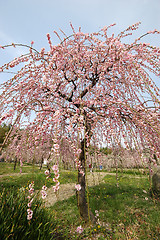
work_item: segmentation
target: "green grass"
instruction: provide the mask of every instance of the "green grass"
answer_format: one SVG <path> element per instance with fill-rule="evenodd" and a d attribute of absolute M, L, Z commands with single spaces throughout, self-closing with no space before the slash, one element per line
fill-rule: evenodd
<path fill-rule="evenodd" d="M 43 209 L 43 213 L 46 217 L 46 222 L 42 222 L 42 217 L 38 224 L 45 225 L 47 221 L 48 223 L 53 222 L 54 223 L 48 231 L 55 229 L 56 234 L 60 234 L 61 239 L 90 239 L 91 236 L 95 236 L 98 240 L 115 239 L 138 239 L 142 240 L 146 239 L 160 239 L 160 229 L 159 225 L 160 219 L 160 200 L 152 198 L 150 194 L 150 185 L 148 180 L 148 176 L 136 174 L 131 170 L 126 170 L 128 173 L 119 174 L 119 186 L 118 188 L 115 176 L 108 175 L 104 178 L 105 182 L 94 187 L 90 187 L 88 193 L 89 197 L 90 207 L 93 213 L 98 209 L 100 224 L 93 226 L 85 225 L 80 216 L 78 211 L 76 197 L 74 196 L 69 198 L 69 199 L 57 202 L 51 208 Z M 51 177 L 48 181 L 44 175 L 44 170 L 40 171 L 35 167 L 37 172 L 31 172 L 24 175 L 16 176 L 4 177 L 0 179 L 0 187 L 2 191 L 5 187 L 5 191 L 12 190 L 15 194 L 21 186 L 27 186 L 27 183 L 34 180 L 35 184 L 35 189 L 40 189 L 45 182 L 48 187 L 54 184 Z M 60 183 L 71 183 L 77 181 L 77 171 L 60 171 Z M 84 232 L 80 235 L 76 233 L 76 228 L 80 225 L 84 226 Z M 24 219 L 26 219 L 26 213 L 24 210 L 24 213 L 20 212 L 21 216 L 24 214 Z M 12 227 L 9 225 L 11 221 L 7 221 L 11 232 Z M 37 220 L 40 213 L 37 209 Z M 18 203 L 16 206 L 21 203 L 17 198 Z M 12 211 L 8 212 L 12 216 Z M 17 208 L 16 212 L 21 211 Z M 32 230 L 29 228 L 26 232 Z M 42 237 L 38 239 L 46 239 Z M 34 225 L 38 228 L 39 225 Z M 48 237 L 49 240 L 53 238 Z M 12 209 L 13 205 L 9 208 Z"/>
<path fill-rule="evenodd" d="M 15 188 L 17 189 L 25 186 L 32 181 L 34 181 L 35 185 L 35 190 L 40 190 L 44 184 L 48 187 L 50 187 L 55 184 L 54 183 L 53 180 L 54 174 L 52 173 L 50 178 L 48 179 L 45 178 L 47 177 L 43 174 L 45 173 L 28 173 L 28 174 L 16 176 L 6 176 L 2 178 L 0 178 L 0 191 L 2 191 L 4 187 L 5 188 Z M 59 180 L 61 184 L 68 183 L 76 182 L 77 179 L 76 172 L 61 172 Z"/>
<path fill-rule="evenodd" d="M 128 235 L 131 239 L 137 237 L 140 239 L 159 239 L 160 237 L 159 230 L 160 214 L 159 210 L 160 206 L 159 200 L 153 201 L 154 200 L 150 197 L 149 184 L 147 177 L 145 178 L 131 178 L 126 176 L 120 179 L 119 184 L 119 188 L 117 188 L 115 178 L 112 176 L 105 176 L 105 183 L 90 189 L 91 204 L 93 211 L 96 209 L 100 211 L 100 217 L 102 221 L 109 223 L 110 226 L 113 232 L 113 237 L 116 239 L 126 239 Z M 147 193 L 143 193 L 144 189 Z"/>
<path fill-rule="evenodd" d="M 21 239 L 49 239 L 70 239 L 68 227 L 62 228 L 63 221 L 61 222 L 56 216 L 54 211 L 49 211 L 43 207 L 42 201 L 36 198 L 34 199 L 32 209 L 34 213 L 32 221 L 27 221 L 27 187 L 30 182 L 34 180 L 35 186 L 35 190 L 40 190 L 45 183 L 49 188 L 53 183 L 53 179 L 54 175 L 52 172 L 50 178 L 46 179 L 44 172 L 47 168 L 43 168 L 40 172 L 39 167 L 26 164 L 23 168 L 23 174 L 12 175 L 12 173 L 19 173 L 19 169 L 18 165 L 15 172 L 13 169 L 13 164 L 9 165 L 8 163 L 0 163 L 1 174 L 0 183 L 0 233 L 1 239 L 12 239 L 16 240 Z M 76 182 L 77 178 L 77 172 L 61 171 L 59 180 L 61 184 L 64 183 Z M 9 173 L 11 175 L 4 176 Z"/>
<path fill-rule="evenodd" d="M 17 163 L 15 171 L 14 168 L 14 163 L 2 162 L 0 162 L 0 175 L 7 174 L 16 173 L 20 173 L 20 167 L 18 163 Z M 23 173 L 40 172 L 39 167 L 36 165 L 28 164 L 26 162 L 22 168 Z M 43 168 L 43 170 L 47 168 L 43 167 L 42 170 Z"/>
<path fill-rule="evenodd" d="M 96 227 L 92 227 L 92 231 L 88 227 L 86 230 L 81 236 L 82 239 L 91 231 L 92 235 L 99 234 L 102 236 L 97 239 L 142 239 L 140 240 L 149 239 L 160 239 L 160 229 L 159 225 L 160 219 L 160 199 L 151 199 L 149 188 L 149 183 L 147 177 L 139 178 L 134 178 L 127 175 L 120 178 L 119 183 L 119 187 L 117 188 L 115 176 L 105 176 L 105 183 L 89 188 L 89 192 L 90 206 L 93 212 L 98 209 L 101 226 Z M 70 225 L 71 229 L 75 230 L 75 225 L 77 226 L 83 224 L 76 206 L 76 200 L 75 195 L 67 200 L 61 201 L 63 202 L 58 202 L 53 206 L 50 209 L 55 211 L 57 215 L 61 216 L 63 220 L 65 226 Z M 143 192 L 144 189 L 147 193 Z"/>
<path fill-rule="evenodd" d="M 144 169 L 138 168 L 129 169 L 125 168 L 125 169 L 118 168 L 118 174 L 123 175 L 123 174 L 136 175 L 134 176 L 138 175 L 142 176 L 143 175 L 148 175 L 149 173 L 148 169 Z M 115 168 L 111 168 L 110 172 L 115 173 L 116 173 L 116 169 Z"/>
<path fill-rule="evenodd" d="M 31 220 L 27 220 L 27 202 L 28 204 L 27 196 L 27 192 L 23 191 L 13 191 L 8 191 L 4 190 L 0 195 L 0 234 L 1 240 L 26 240 L 30 239 L 31 240 L 38 240 L 47 239 L 49 240 L 54 239 L 61 240 L 69 238 L 69 232 L 66 226 L 66 229 L 61 228 L 61 222 L 55 218 L 55 215 L 50 213 L 43 207 L 42 203 L 38 198 L 34 198 L 31 208 L 33 211 L 33 216 Z"/>
<path fill-rule="evenodd" d="M 149 170 L 146 168 L 129 168 L 131 169 L 125 168 L 118 168 L 116 171 L 116 168 L 104 169 L 104 168 L 101 170 L 98 169 L 100 168 L 94 168 L 94 171 L 97 172 L 107 172 L 114 173 L 118 172 L 118 175 L 124 175 L 124 174 L 136 176 L 137 175 L 141 176 L 145 175 L 145 176 L 149 174 Z"/>
<path fill-rule="evenodd" d="M 25 165 L 22 170 L 26 174 L 21 174 L 20 175 L 18 167 L 17 170 L 18 172 L 16 176 L 11 174 L 14 173 L 15 173 L 13 169 L 13 163 L 10 167 L 8 163 L 0 163 L 1 174 L 2 176 L 0 179 L 0 191 L 1 191 L 5 188 L 13 188 L 17 189 L 23 187 L 25 187 L 29 182 L 34 181 L 35 185 L 35 190 L 40 190 L 45 183 L 47 187 L 51 187 L 54 184 L 53 181 L 54 174 L 52 173 L 51 172 L 51 176 L 48 180 L 43 172 L 47 169 L 45 168 L 44 168 L 41 170 L 36 166 L 33 167 L 32 165 Z M 68 183 L 76 182 L 77 180 L 77 173 L 76 171 L 70 172 L 72 171 L 61 171 L 59 180 L 61 184 Z M 10 172 L 10 176 L 5 176 L 5 174 L 9 174 Z M 2 175 L 2 170 L 2 168 L 4 172 Z M 11 170 L 13 171 L 9 172 L 11 168 Z"/>

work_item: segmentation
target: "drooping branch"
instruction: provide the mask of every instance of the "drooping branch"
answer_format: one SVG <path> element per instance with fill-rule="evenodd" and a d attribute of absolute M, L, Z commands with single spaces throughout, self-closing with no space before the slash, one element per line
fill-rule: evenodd
<path fill-rule="evenodd" d="M 51 149 L 51 142 L 55 141 L 57 149 L 63 134 L 73 154 L 72 160 L 79 161 L 85 171 L 85 158 L 86 140 L 88 145 L 94 137 L 97 145 L 104 144 L 112 148 L 113 145 L 121 146 L 123 138 L 125 147 L 131 146 L 141 154 L 146 146 L 149 150 L 151 155 L 156 152 L 158 157 L 160 157 L 160 137 L 159 90 L 152 81 L 151 77 L 154 73 L 157 77 L 160 73 L 159 61 L 160 59 L 159 48 L 153 47 L 144 43 L 138 43 L 138 38 L 132 44 L 124 43 L 124 37 L 136 30 L 139 24 L 135 24 L 119 34 L 118 36 L 113 35 L 109 36 L 107 32 L 107 27 L 96 33 L 86 34 L 80 31 L 62 40 L 57 46 L 53 46 L 48 33 L 47 36 L 50 49 L 47 53 L 44 48 L 38 53 L 32 46 L 27 48 L 31 51 L 26 56 L 21 56 L 0 67 L 0 72 L 24 65 L 13 78 L 2 85 L 3 92 L 0 96 L 0 113 L 2 117 L 0 123 L 7 121 L 12 123 L 13 128 L 15 124 L 15 116 L 17 116 L 16 121 L 18 121 L 21 114 L 24 113 L 24 117 L 28 118 L 28 125 L 23 133 L 23 137 L 18 142 L 16 148 L 16 155 L 20 154 L 19 150 L 26 144 L 29 149 L 39 145 L 42 146 L 48 141 L 48 149 Z M 88 208 L 85 196 L 85 177 L 78 171 L 79 184 L 83 187 L 83 193 L 80 192 L 81 200 L 81 213 L 87 220 L 88 216 Z M 30 103 L 33 101 L 39 102 L 41 109 L 37 105 L 26 108 L 26 102 Z M 31 114 L 34 109 L 37 115 L 32 119 Z M 148 103 L 145 99 L 149 96 L 153 104 Z M 62 121 L 65 126 L 62 133 Z M 15 150 L 13 143 L 10 147 Z M 153 73 L 150 77 L 149 72 Z"/>
<path fill-rule="evenodd" d="M 2 150 L 8 139 L 10 135 L 13 130 L 14 126 L 17 122 L 21 116 L 25 108 L 30 104 L 34 102 L 38 102 L 43 110 L 43 105 L 40 100 L 36 99 L 31 100 L 30 102 L 26 103 L 17 116 L 13 124 L 7 134 L 0 148 L 0 154 Z"/>

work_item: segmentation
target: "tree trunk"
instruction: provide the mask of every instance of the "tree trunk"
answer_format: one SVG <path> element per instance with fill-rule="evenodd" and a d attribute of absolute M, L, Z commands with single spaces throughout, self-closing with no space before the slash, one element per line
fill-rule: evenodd
<path fill-rule="evenodd" d="M 14 163 L 14 172 L 16 170 L 17 158 L 16 156 Z"/>
<path fill-rule="evenodd" d="M 40 171 L 42 168 L 42 166 L 44 161 L 42 160 L 44 160 L 42 155 L 40 166 Z"/>
<path fill-rule="evenodd" d="M 96 222 L 95 218 L 93 214 L 89 208 L 86 198 L 86 185 L 85 174 L 84 175 L 79 172 L 81 171 L 78 171 L 78 182 L 81 186 L 81 190 L 76 192 L 77 197 L 78 209 L 79 207 L 80 214 L 86 223 L 87 222 L 91 220 L 94 224 Z M 81 142 L 81 152 L 79 158 L 79 160 L 81 164 L 82 171 L 85 173 L 85 139 L 84 138 Z"/>

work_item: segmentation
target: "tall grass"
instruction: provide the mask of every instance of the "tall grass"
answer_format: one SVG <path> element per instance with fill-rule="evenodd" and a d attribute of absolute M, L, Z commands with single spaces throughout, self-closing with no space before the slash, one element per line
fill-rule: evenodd
<path fill-rule="evenodd" d="M 46 179 L 44 172 L 46 168 L 40 171 L 37 166 L 33 167 L 34 166 L 26 165 L 23 169 L 23 174 L 12 175 L 13 171 L 13 164 L 11 166 L 6 163 L 0 163 L 0 172 L 2 175 L 0 179 L 0 239 L 3 240 L 11 239 L 14 240 L 34 240 L 41 239 L 39 240 L 62 239 L 70 239 L 68 226 L 62 227 L 63 222 L 60 218 L 55 215 L 55 211 L 48 211 L 44 206 L 41 200 L 36 197 L 35 198 L 32 205 L 33 215 L 32 220 L 28 221 L 27 218 L 27 191 L 26 186 L 33 180 L 35 184 L 35 190 L 40 190 L 45 183 L 47 187 L 53 186 L 53 180 L 54 174 L 52 173 L 50 178 Z M 76 182 L 78 173 L 74 172 L 65 171 L 60 173 L 60 183 Z M 4 174 L 8 174 L 11 173 L 9 177 Z"/>
<path fill-rule="evenodd" d="M 49 213 L 43 206 L 41 201 L 35 198 L 32 205 L 33 214 L 33 218 L 29 221 L 27 219 L 27 200 L 26 195 L 24 190 L 13 191 L 13 188 L 12 191 L 8 191 L 4 190 L 0 196 L 0 239 L 3 240 L 37 240 L 48 239 L 46 240 L 57 239 L 69 239 L 68 233 L 66 227 L 65 229 L 61 228 L 61 224 L 58 219 L 56 219 L 54 214 Z"/>

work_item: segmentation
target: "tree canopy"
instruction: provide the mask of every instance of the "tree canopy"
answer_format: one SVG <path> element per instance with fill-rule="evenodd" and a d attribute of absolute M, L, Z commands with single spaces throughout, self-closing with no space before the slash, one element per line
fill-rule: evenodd
<path fill-rule="evenodd" d="M 125 145 L 129 147 L 134 146 L 140 150 L 145 147 L 150 146 L 151 152 L 159 152 L 159 88 L 156 86 L 149 72 L 159 77 L 159 60 L 160 52 L 159 48 L 140 42 L 145 35 L 149 34 L 160 33 L 156 30 L 147 33 L 140 37 L 130 44 L 124 42 L 124 38 L 129 35 L 138 28 L 139 24 L 135 24 L 116 36 L 112 35 L 108 36 L 108 27 L 104 27 L 100 32 L 88 34 L 82 33 L 80 29 L 77 33 L 73 28 L 73 35 L 66 37 L 57 45 L 53 45 L 49 34 L 47 34 L 50 50 L 46 51 L 43 47 L 40 52 L 34 49 L 32 44 L 29 48 L 29 53 L 13 60 L 0 68 L 1 73 L 7 69 L 23 65 L 13 77 L 1 86 L 3 91 L 0 97 L 1 102 L 0 107 L 1 117 L 1 121 L 9 119 L 12 125 L 18 115 L 15 126 L 22 123 L 23 117 L 28 123 L 26 129 L 31 133 L 30 138 L 37 141 L 44 142 L 47 134 L 51 132 L 58 137 L 62 136 L 61 132 L 63 131 L 63 136 L 72 138 L 72 141 L 78 137 L 83 138 L 84 124 L 84 119 L 87 118 L 88 127 L 92 125 L 92 136 L 100 142 L 104 141 L 109 144 L 121 144 L 122 140 Z M 0 48 L 2 50 L 8 47 L 7 45 Z M 19 45 L 13 44 L 13 48 Z M 30 140 L 27 144 L 31 144 Z M 34 118 L 32 113 L 34 111 Z"/>
<path fill-rule="evenodd" d="M 154 81 L 154 76 L 158 77 L 160 74 L 160 49 L 147 43 L 142 42 L 145 36 L 151 34 L 160 34 L 158 30 L 151 31 L 136 39 L 131 43 L 125 42 L 125 38 L 133 34 L 133 31 L 140 27 L 138 22 L 117 35 L 109 35 L 108 28 L 113 26 L 105 27 L 98 32 L 89 34 L 83 33 L 80 28 L 77 33 L 71 24 L 73 34 L 67 37 L 63 31 L 64 36 L 63 39 L 55 31 L 61 42 L 57 45 L 53 45 L 49 33 L 47 36 L 49 47 L 48 51 L 43 48 L 39 51 L 33 47 L 33 42 L 28 46 L 29 52 L 3 65 L 0 69 L 1 73 L 13 67 L 17 71 L 13 77 L 1 85 L 2 93 L 0 96 L 0 108 L 1 122 L 5 121 L 12 124 L 12 134 L 15 140 L 10 146 L 12 148 L 16 143 L 17 145 L 15 153 L 20 156 L 19 152 L 26 144 L 30 150 L 44 144 L 48 141 L 48 135 L 52 136 L 50 158 L 54 153 L 58 160 L 60 142 L 65 138 L 69 143 L 74 155 L 74 159 L 79 169 L 79 183 L 85 186 L 85 180 L 80 177 L 85 171 L 85 155 L 87 151 L 87 147 L 93 142 L 102 147 L 104 143 L 110 148 L 123 145 L 127 148 L 134 148 L 141 154 L 145 148 L 148 148 L 151 156 L 155 153 L 160 157 L 160 133 L 159 90 Z M 18 129 L 20 125 L 26 126 L 17 144 Z M 0 46 L 2 51 L 12 45 Z M 22 44 L 12 44 L 13 47 L 26 46 Z"/>
<path fill-rule="evenodd" d="M 0 126 L 0 144 L 2 144 L 3 143 L 7 133 L 11 127 L 12 126 L 6 126 L 8 125 L 4 124 Z"/>

